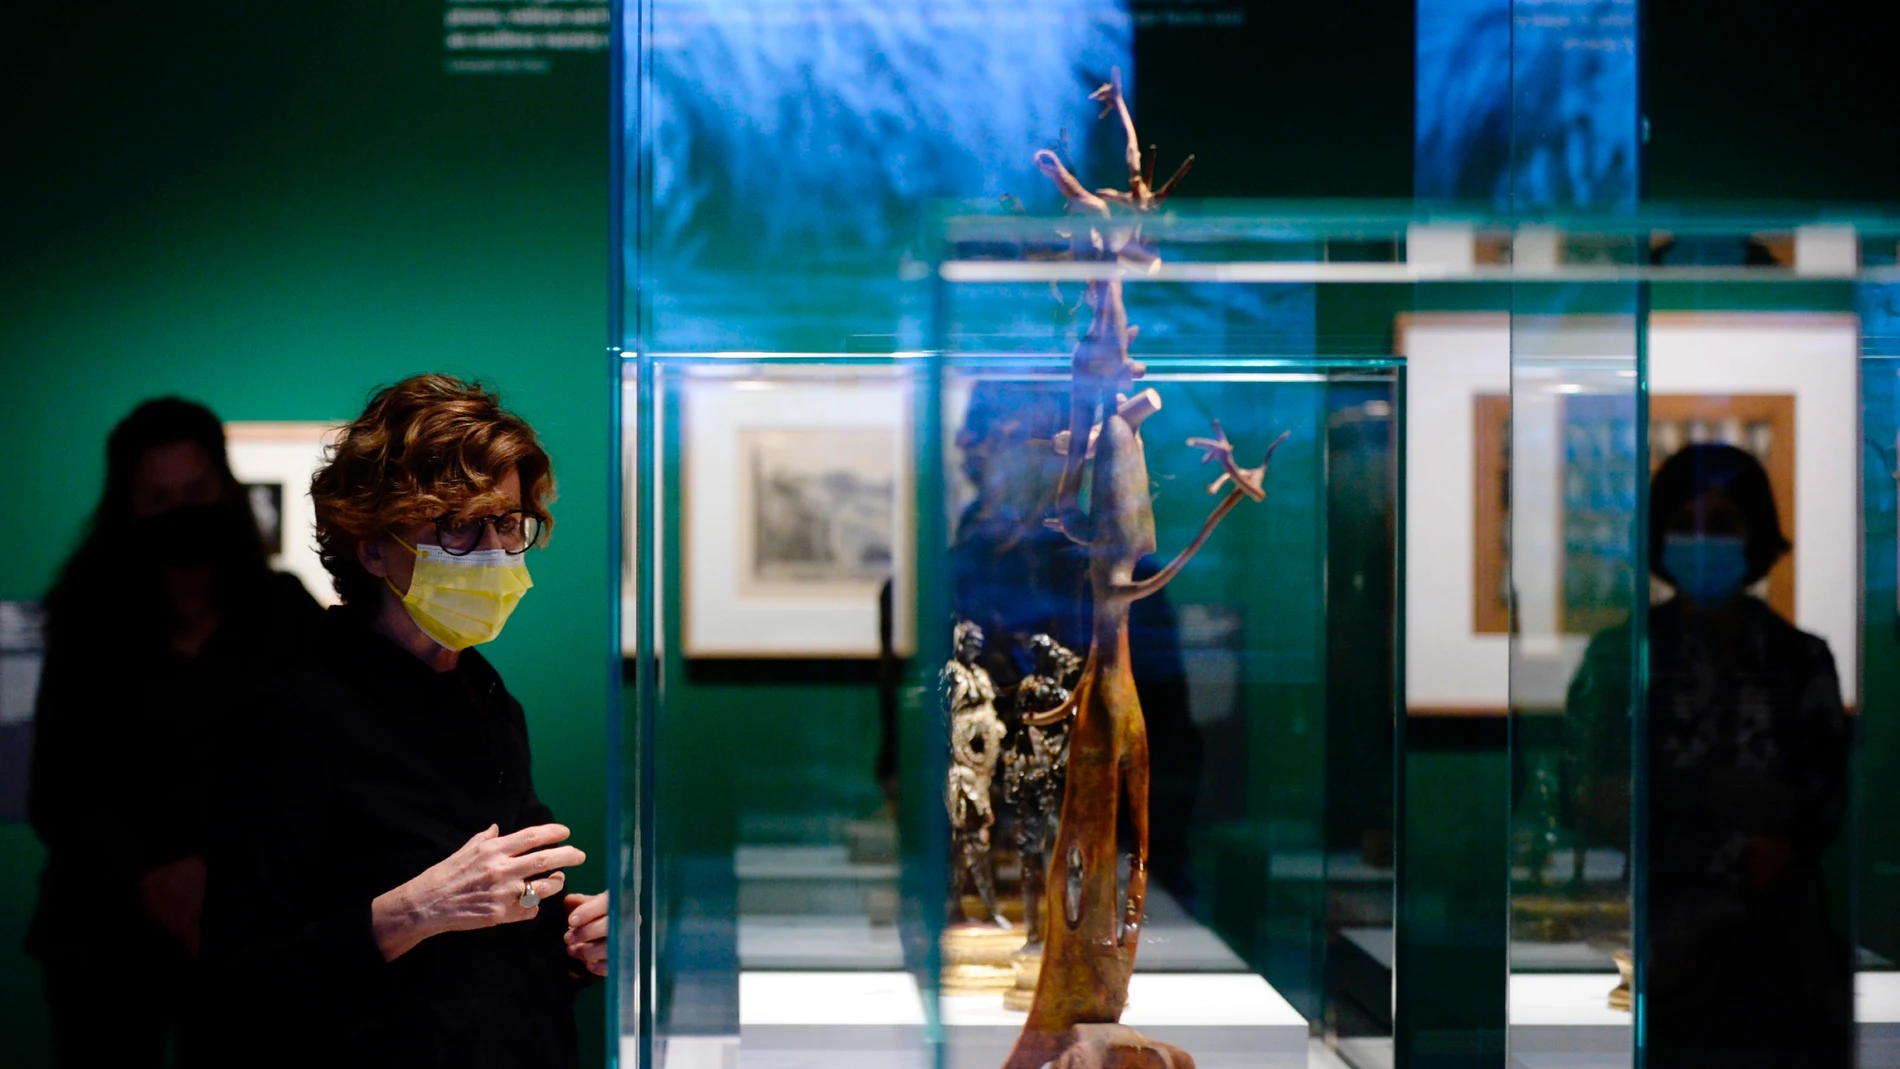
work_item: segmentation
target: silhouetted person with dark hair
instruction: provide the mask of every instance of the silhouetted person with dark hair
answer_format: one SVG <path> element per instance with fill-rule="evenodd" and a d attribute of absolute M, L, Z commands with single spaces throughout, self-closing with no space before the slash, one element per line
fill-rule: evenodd
<path fill-rule="evenodd" d="M 37 702 L 29 800 L 30 819 L 48 854 L 26 948 L 43 963 L 56 1057 L 61 1066 L 157 1066 L 170 1031 L 184 1065 L 196 1058 L 197 945 L 205 885 L 205 809 L 212 748 L 250 692 L 303 645 L 321 613 L 297 579 L 270 570 L 245 494 L 230 470 L 221 422 L 203 406 L 173 397 L 144 402 L 114 428 L 108 441 L 106 485 L 84 536 L 46 597 L 46 654 Z"/>
<path fill-rule="evenodd" d="M 1831 916 L 1822 855 L 1840 832 L 1846 809 L 1849 731 L 1833 659 L 1824 640 L 1800 631 L 1747 591 L 1788 551 L 1766 474 L 1753 456 L 1732 446 L 1707 444 L 1687 447 L 1664 462 L 1651 484 L 1650 567 L 1676 593 L 1649 613 L 1647 890 L 1648 940 L 1645 1031 L 1651 1069 L 1765 1067 L 1847 1069 L 1852 1063 L 1852 962 L 1849 943 Z M 1628 842 L 1630 634 L 1617 627 L 1594 640 L 1569 695 L 1572 721 L 1591 732 L 1591 772 L 1581 785 L 1586 834 L 1595 845 Z"/>
<path fill-rule="evenodd" d="M 1000 689 L 1013 687 L 1030 668 L 1027 639 L 1045 633 L 1077 654 L 1085 654 L 1091 642 L 1092 617 L 1088 552 L 1042 522 L 1052 516 L 1062 461 L 1050 441 L 1068 425 L 1069 386 L 1064 382 L 978 383 L 957 438 L 965 473 L 978 491 L 957 522 L 950 555 L 955 615 L 976 622 L 989 637 L 981 663 Z M 1134 673 L 1151 753 L 1149 876 L 1189 908 L 1195 893 L 1189 862 L 1188 829 L 1202 766 L 1201 736 L 1189 713 L 1185 670 L 1173 611 L 1165 592 L 1134 602 L 1129 627 Z M 1135 569 L 1136 581 L 1155 573 L 1160 565 L 1150 556 Z M 1013 709 L 1006 698 L 999 706 L 1014 731 Z"/>

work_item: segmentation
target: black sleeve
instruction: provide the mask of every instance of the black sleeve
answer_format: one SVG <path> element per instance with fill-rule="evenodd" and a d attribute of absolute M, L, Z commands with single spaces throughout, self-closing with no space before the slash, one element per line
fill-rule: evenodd
<path fill-rule="evenodd" d="M 332 789 L 335 752 L 318 731 L 301 729 L 300 723 L 318 723 L 325 687 L 298 686 L 299 677 L 266 691 L 247 727 L 234 728 L 221 750 L 211 795 L 207 899 L 203 921 L 203 958 L 215 990 L 241 1010 L 228 1016 L 260 1023 L 292 1015 L 304 1023 L 358 1019 L 377 992 L 386 964 L 372 934 L 371 895 L 352 900 L 336 892 L 335 879 L 347 869 L 348 845 L 339 839 Z"/>
<path fill-rule="evenodd" d="M 1564 710 L 1565 744 L 1563 758 L 1566 803 L 1587 846 L 1627 849 L 1630 831 L 1630 771 L 1632 747 L 1632 630 L 1621 624 L 1599 633 L 1591 640 L 1577 672 L 1567 687 Z"/>
<path fill-rule="evenodd" d="M 133 703 L 123 681 L 127 666 L 101 663 L 116 655 L 102 648 L 94 648 L 79 635 L 56 630 L 50 634 L 35 707 L 34 740 L 28 783 L 28 814 L 31 825 L 50 854 L 128 884 L 143 872 L 172 858 L 148 856 L 133 819 L 134 802 L 120 795 L 133 779 L 129 765 L 135 745 L 130 714 Z"/>
<path fill-rule="evenodd" d="M 1794 770 L 1796 793 L 1792 830 L 1795 847 L 1817 856 L 1836 839 L 1846 816 L 1848 801 L 1848 767 L 1852 733 L 1845 709 L 1834 659 L 1825 641 L 1814 636 L 1802 635 L 1808 645 L 1805 670 L 1800 686 L 1798 763 Z"/>
<path fill-rule="evenodd" d="M 297 576 L 283 572 L 273 572 L 269 589 L 269 608 L 273 618 L 274 642 L 288 650 L 306 650 L 314 643 L 323 617 L 323 609 Z"/>

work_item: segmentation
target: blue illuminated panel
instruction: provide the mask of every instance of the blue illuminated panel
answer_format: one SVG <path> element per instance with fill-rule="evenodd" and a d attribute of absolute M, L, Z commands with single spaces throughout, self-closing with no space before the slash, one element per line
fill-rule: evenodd
<path fill-rule="evenodd" d="M 1640 118 L 1637 99 L 1636 2 L 1629 0 L 1420 0 L 1418 11 L 1415 193 L 1423 199 L 1476 201 L 1519 211 L 1555 207 L 1622 208 L 1636 205 Z"/>
<path fill-rule="evenodd" d="M 1068 152 L 1093 184 L 1119 183 L 1119 144 L 1107 140 L 1087 95 L 1120 65 L 1133 92 L 1131 19 L 1117 0 L 963 0 L 923 4 L 875 4 L 852 0 L 650 0 L 646 110 L 629 83 L 627 138 L 650 173 L 650 213 L 641 226 L 644 263 L 628 262 L 629 277 L 643 279 L 647 347 L 675 351 L 747 349 L 824 351 L 920 344 L 927 327 L 929 286 L 915 284 L 929 255 L 927 212 L 941 198 L 1019 198 L 1032 210 L 1058 210 L 1058 200 L 1030 163 L 1034 151 L 1067 138 Z"/>

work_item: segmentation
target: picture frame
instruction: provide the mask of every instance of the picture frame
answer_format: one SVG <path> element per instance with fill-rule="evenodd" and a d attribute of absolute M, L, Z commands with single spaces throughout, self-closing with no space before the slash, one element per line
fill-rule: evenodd
<path fill-rule="evenodd" d="M 887 579 L 893 586 L 892 652 L 904 655 L 912 650 L 914 500 L 909 381 L 896 372 L 840 374 L 835 368 L 801 376 L 776 368 L 769 378 L 692 377 L 681 382 L 681 637 L 683 654 L 692 658 L 875 658 L 881 655 L 879 594 Z"/>
<path fill-rule="evenodd" d="M 619 578 L 619 642 L 622 658 L 630 660 L 638 656 L 638 609 L 642 589 L 637 558 L 639 525 L 642 521 L 642 482 L 639 477 L 638 459 L 639 403 L 637 364 L 627 360 L 621 367 L 620 391 L 619 470 L 620 501 Z"/>
<path fill-rule="evenodd" d="M 1511 399 L 1508 392 L 1473 394 L 1473 535 L 1472 616 L 1474 633 L 1504 635 L 1510 630 L 1510 563 Z"/>
<path fill-rule="evenodd" d="M 32 759 L 37 694 L 43 668 L 45 615 L 43 607 L 37 602 L 0 599 L 0 822 L 22 821 L 28 818 L 28 789 Z"/>
<path fill-rule="evenodd" d="M 325 450 L 342 425 L 322 422 L 232 421 L 224 424 L 227 452 L 234 475 L 244 487 L 265 540 L 271 568 L 295 575 L 318 602 L 327 606 L 338 603 L 331 577 L 322 565 L 316 550 L 314 506 L 308 493 L 312 477 L 324 462 Z"/>
<path fill-rule="evenodd" d="M 1573 597 L 1563 580 L 1583 573 L 1577 558 L 1591 548 L 1569 535 L 1587 520 L 1562 493 L 1515 500 L 1512 480 L 1565 488 L 1590 458 L 1567 455 L 1572 423 L 1589 423 L 1576 395 L 1546 390 L 1512 473 L 1505 447 L 1514 431 L 1506 397 L 1534 380 L 1513 381 L 1513 349 L 1527 345 L 1569 357 L 1625 354 L 1634 343 L 1634 323 L 1626 318 L 1583 315 L 1515 320 L 1503 313 L 1404 313 L 1394 319 L 1394 351 L 1407 359 L 1407 468 L 1431 477 L 1409 479 L 1406 504 L 1407 710 L 1431 714 L 1558 709 L 1593 632 L 1626 616 L 1588 613 L 1597 599 Z M 1853 706 L 1859 653 L 1856 558 L 1821 536 L 1857 525 L 1862 441 L 1858 421 L 1841 415 L 1857 411 L 1862 338 L 1859 318 L 1842 312 L 1652 312 L 1647 331 L 1650 460 L 1653 465 L 1690 440 L 1734 440 L 1763 459 L 1792 549 L 1758 590 L 1766 603 L 1796 626 L 1827 639 L 1838 660 L 1846 701 Z M 1438 626 L 1443 606 L 1457 606 L 1467 626 Z M 1517 587 L 1510 587 L 1507 547 L 1518 552 Z M 1609 480 L 1618 485 L 1639 485 L 1645 472 Z M 1643 588 L 1625 578 L 1622 586 L 1641 598 Z"/>
<path fill-rule="evenodd" d="M 1661 393 L 1649 397 L 1650 475 L 1676 450 L 1697 442 L 1726 441 L 1747 450 L 1763 463 L 1788 536 L 1793 536 L 1795 490 L 1795 397 L 1791 394 L 1695 394 Z M 1510 457 L 1510 395 L 1487 393 L 1474 395 L 1474 545 L 1473 619 L 1477 633 L 1504 634 L 1509 631 Z M 1565 406 L 1566 449 L 1558 464 L 1558 481 L 1567 487 L 1627 483 L 1628 472 L 1601 473 L 1594 468 L 1616 460 L 1575 448 L 1574 439 L 1596 440 L 1611 437 L 1603 415 L 1592 415 L 1587 404 L 1574 399 Z M 1581 596 L 1567 589 L 1561 604 L 1562 633 L 1589 636 L 1626 618 L 1628 605 L 1604 606 L 1600 597 Z M 1568 584 L 1581 572 L 1614 574 L 1628 547 L 1617 545 L 1609 560 L 1593 560 L 1587 538 L 1566 534 L 1566 561 L 1558 570 Z M 1778 562 L 1756 592 L 1785 619 L 1795 615 L 1795 561 L 1789 555 Z M 1603 520 L 1566 496 L 1562 524 L 1566 531 L 1604 526 Z M 1667 587 L 1652 580 L 1651 602 L 1667 597 Z M 1611 506 L 1612 518 L 1627 515 L 1632 506 L 1627 502 Z M 1611 585 L 1627 588 L 1627 575 Z"/>

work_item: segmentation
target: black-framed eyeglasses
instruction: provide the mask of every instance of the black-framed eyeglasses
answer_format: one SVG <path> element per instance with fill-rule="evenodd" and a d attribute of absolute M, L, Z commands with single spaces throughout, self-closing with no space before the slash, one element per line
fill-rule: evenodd
<path fill-rule="evenodd" d="M 479 547 L 483 540 L 485 527 L 493 526 L 500 548 L 510 555 L 519 555 L 536 545 L 545 525 L 541 517 L 520 508 L 498 514 L 463 518 L 448 514 L 437 518 L 433 521 L 438 543 L 443 550 L 453 556 L 466 555 Z"/>

